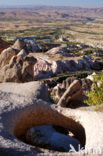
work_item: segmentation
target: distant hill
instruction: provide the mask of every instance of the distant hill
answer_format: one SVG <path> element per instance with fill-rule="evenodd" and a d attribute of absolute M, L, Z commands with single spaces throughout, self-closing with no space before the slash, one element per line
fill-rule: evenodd
<path fill-rule="evenodd" d="M 75 19 L 80 20 L 84 19 L 88 20 L 92 20 L 96 18 L 103 18 L 103 7 L 99 8 L 90 8 L 76 7 L 72 7 L 66 6 L 68 7 L 64 7 L 42 6 L 36 6 L 32 7 L 31 6 L 27 7 L 23 7 L 17 8 L 19 7 L 11 8 L 0 8 L 0 20 L 5 20 L 9 19 L 13 20 L 28 19 L 34 19 L 38 20 L 39 19 L 45 20 L 50 20 L 55 19 L 55 18 L 59 20 L 64 19 Z"/>

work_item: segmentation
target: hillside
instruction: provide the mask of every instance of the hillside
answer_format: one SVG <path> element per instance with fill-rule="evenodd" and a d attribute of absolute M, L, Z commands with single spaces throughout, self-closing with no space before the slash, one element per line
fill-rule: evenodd
<path fill-rule="evenodd" d="M 103 18 L 103 10 L 102 6 L 101 8 L 90 8 L 74 7 L 65 7 L 61 6 L 63 7 L 43 6 L 35 6 L 33 7 L 15 8 L 0 8 L 0 19 L 1 19 L 5 18 L 3 19 L 11 18 L 11 20 L 16 19 L 14 20 L 19 19 L 24 19 L 22 18 L 26 19 L 30 18 L 31 19 L 47 19 L 45 20 L 55 19 L 55 17 L 58 19 L 74 19 L 76 18 L 81 19 L 94 20 L 91 18 Z M 89 19 L 90 18 L 92 19 Z"/>

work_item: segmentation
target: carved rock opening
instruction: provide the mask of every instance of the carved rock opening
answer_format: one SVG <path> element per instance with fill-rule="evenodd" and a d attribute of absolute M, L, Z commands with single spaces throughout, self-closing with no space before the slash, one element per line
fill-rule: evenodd
<path fill-rule="evenodd" d="M 14 134 L 17 138 L 25 143 L 27 143 L 26 140 L 25 136 L 26 136 L 28 130 L 33 127 L 37 126 L 48 125 L 53 125 L 54 128 L 59 132 L 63 134 L 67 134 L 67 132 L 71 132 L 73 134 L 74 138 L 78 140 L 82 146 L 83 147 L 85 148 L 86 138 L 85 131 L 82 125 L 78 122 L 73 119 L 73 117 L 67 117 L 60 113 L 55 110 L 51 109 L 46 110 L 48 111 L 42 109 L 42 110 L 39 109 L 33 110 L 34 109 L 30 110 L 26 113 L 23 114 L 20 119 L 15 125 L 14 130 Z M 46 147 L 41 147 L 44 148 Z"/>

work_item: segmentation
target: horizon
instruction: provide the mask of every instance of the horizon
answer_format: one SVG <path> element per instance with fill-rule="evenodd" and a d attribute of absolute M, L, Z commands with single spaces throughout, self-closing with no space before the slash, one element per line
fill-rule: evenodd
<path fill-rule="evenodd" d="M 0 5 L 0 9 L 5 8 L 3 9 L 10 8 L 26 8 L 39 7 L 72 7 L 77 8 L 75 7 L 86 8 L 103 8 L 103 6 L 81 6 L 77 5 L 79 6 L 67 5 Z"/>
<path fill-rule="evenodd" d="M 12 0 L 14 1 L 10 0 L 5 0 L 7 1 L 0 0 L 0 7 L 18 7 L 22 6 L 20 7 L 25 6 L 65 6 L 80 7 L 103 7 L 103 0 L 90 0 L 92 1 L 88 0 L 71 0 L 73 1 L 69 0 L 63 0 L 65 1 L 59 0 L 34 0 L 36 1 L 32 0 Z"/>

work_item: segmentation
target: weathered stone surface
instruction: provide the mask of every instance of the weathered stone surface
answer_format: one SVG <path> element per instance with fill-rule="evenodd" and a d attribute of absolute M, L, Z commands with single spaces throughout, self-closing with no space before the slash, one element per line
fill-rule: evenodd
<path fill-rule="evenodd" d="M 2 53 L 0 55 L 0 68 L 2 68 L 4 66 L 9 64 L 10 60 L 12 57 L 17 55 L 19 51 L 15 49 L 14 49 L 11 47 L 8 48 L 2 51 Z"/>
<path fill-rule="evenodd" d="M 26 44 L 23 39 L 17 39 L 12 47 L 14 49 L 16 49 L 20 51 L 23 49 L 26 49 Z"/>
<path fill-rule="evenodd" d="M 71 101 L 78 101 L 78 102 L 82 101 L 82 87 L 79 80 L 75 80 L 75 82 L 74 80 L 72 84 L 71 82 L 71 84 L 68 88 L 64 93 L 60 99 L 58 103 L 58 105 L 63 106 L 61 107 L 66 107 L 69 103 Z"/>
<path fill-rule="evenodd" d="M 34 72 L 33 68 L 35 63 L 36 63 L 36 59 L 35 58 L 31 56 L 27 56 L 23 58 L 20 56 L 16 56 L 12 57 L 9 63 L 10 64 L 5 65 L 2 69 L 1 67 L 0 74 L 0 82 L 24 82 L 33 81 L 34 79 Z"/>
<path fill-rule="evenodd" d="M 26 138 L 27 143 L 44 148 L 49 148 L 47 149 L 58 151 L 65 152 L 69 152 L 71 148 L 70 146 L 73 146 L 77 152 L 78 150 L 79 145 L 81 149 L 81 147 L 80 142 L 76 139 L 72 137 L 68 136 L 65 135 L 56 131 L 53 127 L 54 126 L 49 125 L 45 125 L 43 126 L 37 126 L 27 131 Z"/>
<path fill-rule="evenodd" d="M 56 47 L 51 49 L 46 52 L 46 54 L 50 56 L 54 55 L 59 54 L 62 56 L 69 57 L 73 55 L 74 54 L 71 54 L 69 50 L 68 51 L 67 47 L 65 47 L 59 46 L 61 47 Z"/>
<path fill-rule="evenodd" d="M 34 66 L 34 78 L 35 80 L 39 80 L 43 78 L 48 78 L 52 76 L 60 73 L 64 73 L 68 71 L 72 71 L 87 70 L 87 71 L 92 69 L 94 59 L 93 61 L 91 58 L 87 57 L 74 57 L 76 58 L 70 57 L 67 59 L 66 58 L 62 60 L 63 59 L 59 60 L 58 59 L 56 60 L 51 58 L 46 55 L 43 56 L 39 54 L 37 54 L 36 57 L 37 58 L 37 62 Z M 100 64 L 99 61 L 98 64 Z M 101 70 L 101 67 L 100 68 Z"/>
<path fill-rule="evenodd" d="M 48 62 L 48 61 L 41 59 L 37 59 L 37 61 L 35 65 L 34 66 L 34 79 L 37 80 L 49 77 L 53 75 L 51 68 L 51 63 Z"/>
<path fill-rule="evenodd" d="M 1 37 L 0 39 L 0 53 L 1 55 L 2 51 L 10 46 L 10 44 L 2 39 Z"/>
<path fill-rule="evenodd" d="M 48 93 L 47 88 L 44 83 L 42 83 L 38 81 L 34 82 L 36 81 L 31 81 L 33 82 L 21 83 L 14 83 L 10 82 L 6 83 L 0 83 L 0 91 L 5 92 L 3 93 L 8 93 L 9 95 L 9 93 L 14 96 L 14 95 L 17 96 L 15 95 L 26 98 L 27 96 L 27 98 L 31 98 L 32 100 L 36 98 L 41 99 L 43 99 L 45 101 L 49 101 L 49 97 Z"/>
<path fill-rule="evenodd" d="M 60 99 L 69 87 L 73 82 L 73 81 L 78 80 L 80 81 L 82 91 L 82 95 L 79 98 L 70 100 L 70 101 L 67 106 L 69 108 L 77 108 L 83 106 L 84 106 L 88 105 L 83 102 L 86 98 L 87 100 L 87 96 L 85 96 L 85 92 L 88 91 L 92 90 L 92 86 L 93 82 L 90 79 L 86 78 L 81 79 L 74 77 L 69 77 L 67 78 L 60 83 L 57 84 L 56 82 L 51 82 L 53 81 L 50 82 L 49 80 L 44 82 L 47 84 L 48 88 L 49 91 L 52 97 L 52 99 L 56 102 L 54 103 L 58 103 L 60 100 Z"/>
<path fill-rule="evenodd" d="M 68 89 L 68 87 L 69 87 L 72 82 L 73 84 L 73 80 L 74 81 L 78 78 L 74 77 L 68 77 L 67 79 L 63 81 L 62 86 L 62 88 Z"/>
<path fill-rule="evenodd" d="M 16 55 L 18 56 L 22 56 L 23 57 L 27 56 L 27 54 L 25 50 L 23 49 Z"/>
<path fill-rule="evenodd" d="M 76 155 L 82 156 L 85 154 L 83 153 L 65 153 L 47 150 L 48 149 L 37 148 L 30 145 L 28 145 L 17 139 L 17 138 L 22 139 L 29 128 L 33 127 L 48 124 L 61 126 L 71 131 L 80 142 L 81 142 L 82 146 L 85 144 L 85 138 L 86 140 L 85 150 L 92 149 L 88 154 L 93 155 L 93 151 L 97 149 L 97 147 L 100 148 L 101 156 L 103 153 L 103 149 L 102 144 L 103 146 L 103 135 L 102 131 L 103 127 L 103 113 L 99 112 L 91 111 L 89 109 L 83 110 L 76 110 L 65 108 L 55 105 L 48 105 L 50 104 L 41 100 L 34 94 L 38 92 L 40 93 L 41 89 L 38 90 L 39 86 L 38 82 L 31 82 L 30 83 L 18 84 L 14 83 L 10 83 L 10 85 L 7 84 L 9 83 L 0 84 L 0 114 L 1 118 L 0 123 L 0 153 L 16 156 L 21 155 L 19 156 L 26 155 L 54 155 L 52 156 L 60 155 L 65 156 L 63 155 L 78 156 Z M 28 87 L 33 85 L 33 83 L 35 84 L 34 90 Z M 33 92 L 30 95 L 29 92 Z M 35 95 L 35 98 L 33 98 L 34 96 Z M 11 89 L 10 87 L 11 84 Z"/>
<path fill-rule="evenodd" d="M 21 155 L 19 156 L 28 155 L 50 155 L 50 154 L 54 156 L 59 155 L 63 156 L 66 155 L 78 156 L 82 156 L 85 154 L 83 153 L 65 153 L 47 150 L 48 149 L 37 148 L 33 146 L 26 144 L 19 140 L 20 139 L 24 140 L 23 139 L 23 137 L 28 130 L 33 127 L 43 125 L 49 124 L 50 125 L 56 125 L 61 126 L 70 130 L 81 143 L 81 144 L 85 146 L 85 152 L 91 149 L 91 151 L 89 151 L 89 155 L 86 152 L 86 156 L 93 155 L 93 150 L 94 152 L 97 148 L 100 148 L 100 150 L 96 152 L 101 152 L 101 155 L 103 154 L 103 131 L 102 133 L 103 125 L 103 114 L 102 112 L 90 111 L 88 107 L 86 110 L 76 110 L 65 108 L 55 105 L 50 105 L 49 103 L 45 102 L 38 97 L 37 95 L 41 93 L 40 84 L 37 84 L 40 82 L 30 82 L 28 83 L 21 84 L 13 83 L 6 83 L 0 84 L 0 154 L 5 154 L 16 156 Z M 94 155 L 98 156 L 100 153 L 95 155 L 95 151 Z M 85 145 L 85 141 L 86 141 L 86 145 Z M 43 97 L 45 97 L 44 94 Z"/>
<path fill-rule="evenodd" d="M 78 70 L 78 66 L 76 62 L 74 60 L 70 60 L 62 61 L 58 60 L 60 61 L 54 61 L 52 62 L 52 66 L 51 67 L 54 74 L 63 73 L 63 72 L 72 71 L 77 71 Z"/>
<path fill-rule="evenodd" d="M 5 48 L 0 55 L 0 68 L 1 68 L 6 65 L 9 64 L 11 58 L 14 56 L 19 55 L 17 56 L 22 56 L 22 57 L 27 55 L 28 51 L 27 50 L 26 45 L 24 41 L 20 39 L 18 39 L 14 44 L 13 46 L 9 47 L 8 48 L 9 45 L 9 43 L 7 47 L 6 45 Z"/>

